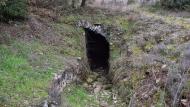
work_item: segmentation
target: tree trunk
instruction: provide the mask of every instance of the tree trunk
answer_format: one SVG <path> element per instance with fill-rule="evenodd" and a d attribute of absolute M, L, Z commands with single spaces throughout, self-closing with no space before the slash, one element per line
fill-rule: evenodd
<path fill-rule="evenodd" d="M 72 0 L 72 5 L 71 3 L 73 9 L 74 7 L 75 9 L 75 0 Z"/>
<path fill-rule="evenodd" d="M 82 0 L 81 7 L 85 7 L 86 3 L 86 0 Z"/>

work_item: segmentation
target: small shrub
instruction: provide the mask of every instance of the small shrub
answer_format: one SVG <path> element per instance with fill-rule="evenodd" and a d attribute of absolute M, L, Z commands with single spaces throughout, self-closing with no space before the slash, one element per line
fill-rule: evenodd
<path fill-rule="evenodd" d="M 3 20 L 9 20 L 20 19 L 24 19 L 26 17 L 27 13 L 27 0 L 9 0 L 2 2 L 0 5 L 0 19 Z"/>
<path fill-rule="evenodd" d="M 169 8 L 174 8 L 181 9 L 185 9 L 189 7 L 190 5 L 190 0 L 161 0 L 160 2 L 162 6 Z"/>
<path fill-rule="evenodd" d="M 8 0 L 1 0 L 0 2 L 0 6 L 5 5 L 5 2 Z"/>

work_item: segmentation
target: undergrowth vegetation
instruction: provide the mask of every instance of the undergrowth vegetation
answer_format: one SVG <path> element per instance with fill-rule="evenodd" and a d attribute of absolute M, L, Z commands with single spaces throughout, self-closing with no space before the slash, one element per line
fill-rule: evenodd
<path fill-rule="evenodd" d="M 181 9 L 189 9 L 190 7 L 190 1 L 188 0 L 161 0 L 160 3 L 161 1 L 161 5 L 165 7 L 170 9 L 174 8 Z"/>
<path fill-rule="evenodd" d="M 7 1 L 3 1 L 0 5 L 0 11 L 1 9 L 0 14 L 0 19 L 1 21 L 5 21 L 17 19 L 22 19 L 26 18 L 28 10 L 27 12 L 27 10 L 28 6 L 27 8 L 27 0 L 5 0 Z"/>

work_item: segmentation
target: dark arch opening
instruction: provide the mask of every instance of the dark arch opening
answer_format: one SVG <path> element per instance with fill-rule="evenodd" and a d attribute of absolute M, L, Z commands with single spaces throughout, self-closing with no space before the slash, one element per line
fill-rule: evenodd
<path fill-rule="evenodd" d="M 104 36 L 88 28 L 84 28 L 85 32 L 86 44 L 86 50 L 89 66 L 90 64 L 90 69 L 93 71 L 102 73 L 107 74 L 109 71 L 109 62 L 110 52 L 109 54 L 110 50 L 109 43 Z"/>

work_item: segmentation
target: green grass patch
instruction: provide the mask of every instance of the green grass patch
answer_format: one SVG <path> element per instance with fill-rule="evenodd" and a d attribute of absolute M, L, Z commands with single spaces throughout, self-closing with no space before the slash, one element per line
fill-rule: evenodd
<path fill-rule="evenodd" d="M 121 52 L 120 48 L 112 46 L 111 49 L 111 55 L 110 55 L 112 60 L 113 60 L 120 57 L 121 56 Z"/>
<path fill-rule="evenodd" d="M 84 39 L 83 34 L 83 33 L 82 29 L 79 29 L 71 25 L 65 24 L 55 23 L 57 24 L 53 24 L 53 26 L 56 30 L 59 35 L 60 33 L 61 38 L 63 38 L 62 42 L 64 43 L 62 45 L 61 43 L 58 50 L 60 51 L 60 53 L 66 56 L 78 56 L 78 57 L 83 55 L 82 52 L 83 54 L 82 47 L 84 47 L 85 46 L 82 41 L 85 41 L 81 39 Z"/>
<path fill-rule="evenodd" d="M 132 49 L 133 54 L 138 56 L 139 55 L 143 52 L 141 48 L 135 45 L 134 46 L 133 44 Z"/>
<path fill-rule="evenodd" d="M 59 52 L 54 51 L 51 46 L 46 46 L 36 41 L 27 42 L 21 41 L 17 41 L 16 39 L 10 46 L 4 45 L 0 45 L 0 74 L 1 72 L 0 79 L 0 104 L 8 105 L 12 107 L 17 106 L 27 106 L 40 101 L 48 96 L 47 88 L 48 89 L 49 82 L 52 78 L 52 74 L 56 72 L 59 69 L 63 69 L 64 65 L 63 57 L 59 56 Z"/>
<path fill-rule="evenodd" d="M 154 100 L 155 98 L 154 103 L 155 101 L 155 107 L 164 107 L 165 103 L 165 98 L 166 92 L 165 92 L 162 90 L 158 90 L 158 91 L 153 97 Z"/>
<path fill-rule="evenodd" d="M 63 93 L 64 95 L 61 96 L 65 97 L 66 100 L 69 105 L 69 106 L 74 107 L 97 107 L 99 106 L 97 102 L 93 96 L 90 96 L 90 95 L 85 89 L 80 86 L 74 85 L 67 87 Z"/>

